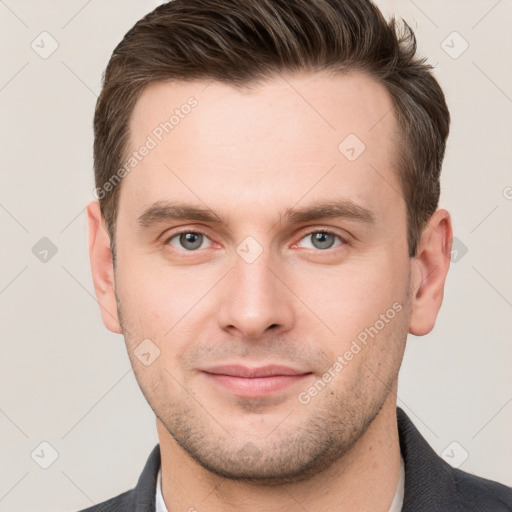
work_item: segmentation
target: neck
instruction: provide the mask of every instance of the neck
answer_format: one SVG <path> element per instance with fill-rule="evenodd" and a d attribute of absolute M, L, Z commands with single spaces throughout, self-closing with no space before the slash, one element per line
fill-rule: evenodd
<path fill-rule="evenodd" d="M 388 512 L 397 488 L 400 465 L 400 451 L 396 418 L 395 395 L 391 392 L 382 409 L 367 430 L 344 456 L 328 468 L 305 481 L 277 486 L 264 486 L 225 479 L 209 472 L 188 456 L 168 432 L 162 423 L 157 419 L 157 429 L 159 438 L 162 464 L 162 493 L 169 512 L 180 510 L 207 510 L 213 512 L 231 510 L 242 512 L 297 510 L 332 512 L 363 510 L 367 512 Z"/>

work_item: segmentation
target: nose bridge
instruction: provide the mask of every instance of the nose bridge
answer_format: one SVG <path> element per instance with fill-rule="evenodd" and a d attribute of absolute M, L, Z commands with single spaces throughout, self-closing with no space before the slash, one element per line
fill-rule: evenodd
<path fill-rule="evenodd" d="M 254 240 L 249 237 L 237 247 L 233 263 L 233 268 L 223 290 L 217 317 L 221 328 L 238 331 L 238 335 L 248 338 L 258 338 L 270 327 L 285 330 L 289 329 L 293 321 L 293 312 L 290 293 L 275 275 L 276 271 L 280 266 L 272 256 L 269 250 L 265 250 Z"/>
<path fill-rule="evenodd" d="M 248 304 L 252 303 L 256 304 L 263 299 L 268 299 L 272 298 L 276 279 L 271 267 L 271 259 L 267 253 L 258 256 L 254 261 L 248 261 L 241 257 L 235 260 L 234 276 L 240 299 Z"/>

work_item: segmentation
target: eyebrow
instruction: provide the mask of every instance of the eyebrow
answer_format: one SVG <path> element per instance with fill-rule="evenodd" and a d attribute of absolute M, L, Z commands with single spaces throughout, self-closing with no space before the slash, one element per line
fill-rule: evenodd
<path fill-rule="evenodd" d="M 292 208 L 287 209 L 284 215 L 285 222 L 292 224 L 307 222 L 327 218 L 344 218 L 361 222 L 367 224 L 375 224 L 375 215 L 368 209 L 349 200 L 340 200 L 338 201 L 333 201 L 317 204 L 310 206 L 296 209 Z"/>
<path fill-rule="evenodd" d="M 327 218 L 343 218 L 371 225 L 375 224 L 376 218 L 372 211 L 349 200 L 338 200 L 314 204 L 310 206 L 298 208 L 288 208 L 280 217 L 279 223 L 297 224 Z M 208 208 L 199 207 L 179 202 L 159 201 L 147 208 L 137 219 L 137 223 L 143 228 L 148 228 L 167 221 L 178 220 L 190 220 L 215 224 L 224 224 L 223 220 L 212 210 Z"/>
<path fill-rule="evenodd" d="M 165 221 L 176 220 L 192 220 L 211 223 L 222 223 L 222 220 L 211 210 L 207 208 L 193 206 L 181 203 L 162 201 L 155 203 L 144 211 L 137 219 L 138 224 L 143 228 L 148 228 L 154 225 Z"/>

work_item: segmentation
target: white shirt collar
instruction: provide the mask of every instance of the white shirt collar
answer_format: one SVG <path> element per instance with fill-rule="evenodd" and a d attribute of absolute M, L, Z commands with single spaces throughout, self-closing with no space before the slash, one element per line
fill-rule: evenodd
<path fill-rule="evenodd" d="M 168 511 L 165 504 L 162 493 L 161 475 L 162 471 L 161 470 L 161 465 L 160 468 L 158 472 L 157 480 L 156 493 L 156 498 L 155 502 L 156 506 L 155 508 L 155 512 L 168 512 Z"/>
<path fill-rule="evenodd" d="M 389 510 L 389 512 L 400 512 L 402 509 L 404 493 L 405 480 L 405 476 L 404 463 L 401 457 L 401 461 L 399 477 L 397 488 L 393 501 Z M 157 478 L 156 495 L 156 512 L 168 512 L 163 497 L 161 487 L 162 489 L 161 478 L 161 467 L 160 467 Z"/>
<path fill-rule="evenodd" d="M 401 456 L 400 461 L 400 467 L 399 478 L 395 495 L 390 508 L 388 512 L 401 512 L 402 508 L 404 495 L 405 485 L 405 471 L 403 458 Z M 163 512 L 167 512 L 164 508 Z"/>

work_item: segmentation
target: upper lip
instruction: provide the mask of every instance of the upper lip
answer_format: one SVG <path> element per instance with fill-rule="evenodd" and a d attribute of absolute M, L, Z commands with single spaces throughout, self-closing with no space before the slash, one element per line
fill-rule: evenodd
<path fill-rule="evenodd" d="M 302 375 L 311 372 L 307 372 L 280 365 L 269 365 L 261 367 L 247 367 L 240 365 L 221 365 L 202 370 L 211 374 L 223 375 L 246 378 L 252 378 L 276 376 L 285 376 Z"/>

